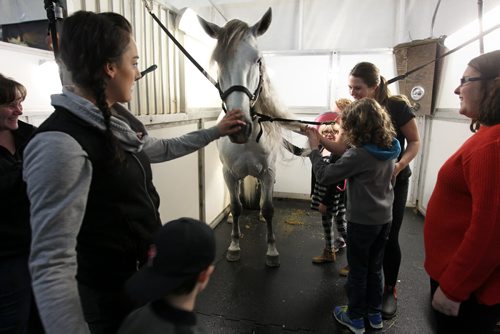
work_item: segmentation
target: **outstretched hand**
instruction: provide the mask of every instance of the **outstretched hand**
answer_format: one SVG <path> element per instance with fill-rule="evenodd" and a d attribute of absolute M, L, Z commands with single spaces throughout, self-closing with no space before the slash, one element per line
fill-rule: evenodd
<path fill-rule="evenodd" d="M 241 130 L 245 123 L 242 119 L 245 117 L 242 111 L 238 109 L 234 109 L 227 112 L 226 114 L 222 119 L 217 125 L 220 135 L 224 136 L 236 133 Z"/>
<path fill-rule="evenodd" d="M 309 127 L 309 126 L 304 129 L 304 134 L 308 137 L 309 141 L 309 146 L 310 144 L 311 149 L 317 148 L 320 144 L 320 140 L 321 136 L 317 129 L 313 127 Z"/>

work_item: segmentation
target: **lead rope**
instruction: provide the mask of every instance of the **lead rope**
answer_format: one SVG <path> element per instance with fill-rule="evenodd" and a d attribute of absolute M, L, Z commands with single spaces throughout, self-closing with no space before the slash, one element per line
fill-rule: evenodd
<path fill-rule="evenodd" d="M 219 86 L 216 80 L 212 78 L 208 72 L 199 64 L 170 32 L 168 30 L 162 23 L 158 18 L 152 11 L 151 3 L 150 5 L 147 0 L 142 0 L 147 10 L 154 20 L 168 36 L 172 41 L 181 51 L 193 64 L 216 88 L 220 92 Z"/>

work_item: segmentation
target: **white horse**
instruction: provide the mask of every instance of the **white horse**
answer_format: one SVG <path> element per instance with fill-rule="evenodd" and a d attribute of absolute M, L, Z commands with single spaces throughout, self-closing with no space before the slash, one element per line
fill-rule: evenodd
<path fill-rule="evenodd" d="M 274 211 L 272 198 L 275 179 L 275 166 L 277 155 L 283 142 L 281 131 L 283 126 L 276 122 L 267 122 L 259 123 L 260 114 L 273 117 L 290 118 L 291 115 L 281 110 L 273 99 L 271 88 L 265 69 L 262 56 L 257 47 L 257 37 L 265 33 L 271 22 L 271 7 L 262 18 L 251 27 L 239 20 L 231 20 L 223 28 L 199 17 L 201 24 L 208 35 L 218 40 L 211 59 L 218 64 L 218 87 L 225 110 L 239 109 L 244 112 L 246 125 L 240 132 L 228 138 L 223 136 L 218 142 L 219 155 L 223 166 L 224 178 L 230 193 L 230 203 L 233 219 L 232 240 L 226 256 L 228 261 L 237 261 L 241 258 L 239 241 L 241 234 L 239 224 L 239 217 L 242 211 L 242 205 L 239 198 L 240 184 L 247 175 L 255 176 L 261 183 L 261 194 L 260 203 L 261 213 L 267 224 L 267 242 L 266 265 L 274 268 L 280 265 L 272 222 Z M 300 126 L 287 123 L 286 128 L 298 130 Z"/>

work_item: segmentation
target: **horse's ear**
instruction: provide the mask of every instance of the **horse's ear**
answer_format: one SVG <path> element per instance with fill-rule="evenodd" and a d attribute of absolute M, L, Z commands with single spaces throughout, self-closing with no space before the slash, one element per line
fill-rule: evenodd
<path fill-rule="evenodd" d="M 202 18 L 203 17 L 198 16 L 198 19 L 201 25 L 207 34 L 211 37 L 215 39 L 217 39 L 222 28 L 215 24 L 207 21 Z"/>
<path fill-rule="evenodd" d="M 254 36 L 259 36 L 265 33 L 269 27 L 272 19 L 272 11 L 271 6 L 266 12 L 262 18 L 256 24 L 251 27 L 252 33 L 253 31 Z"/>

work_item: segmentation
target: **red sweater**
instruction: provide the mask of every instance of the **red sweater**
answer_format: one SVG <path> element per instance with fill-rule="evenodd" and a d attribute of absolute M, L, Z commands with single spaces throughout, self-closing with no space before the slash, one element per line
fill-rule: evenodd
<path fill-rule="evenodd" d="M 479 303 L 486 305 L 500 304 L 500 124 L 490 127 L 482 126 L 479 131 L 466 141 L 461 148 L 446 161 L 439 171 L 435 188 L 430 199 L 427 209 L 424 228 L 425 255 L 425 268 L 430 277 L 439 283 L 442 290 L 448 298 L 460 302 L 468 299 L 471 294 L 475 295 Z"/>

